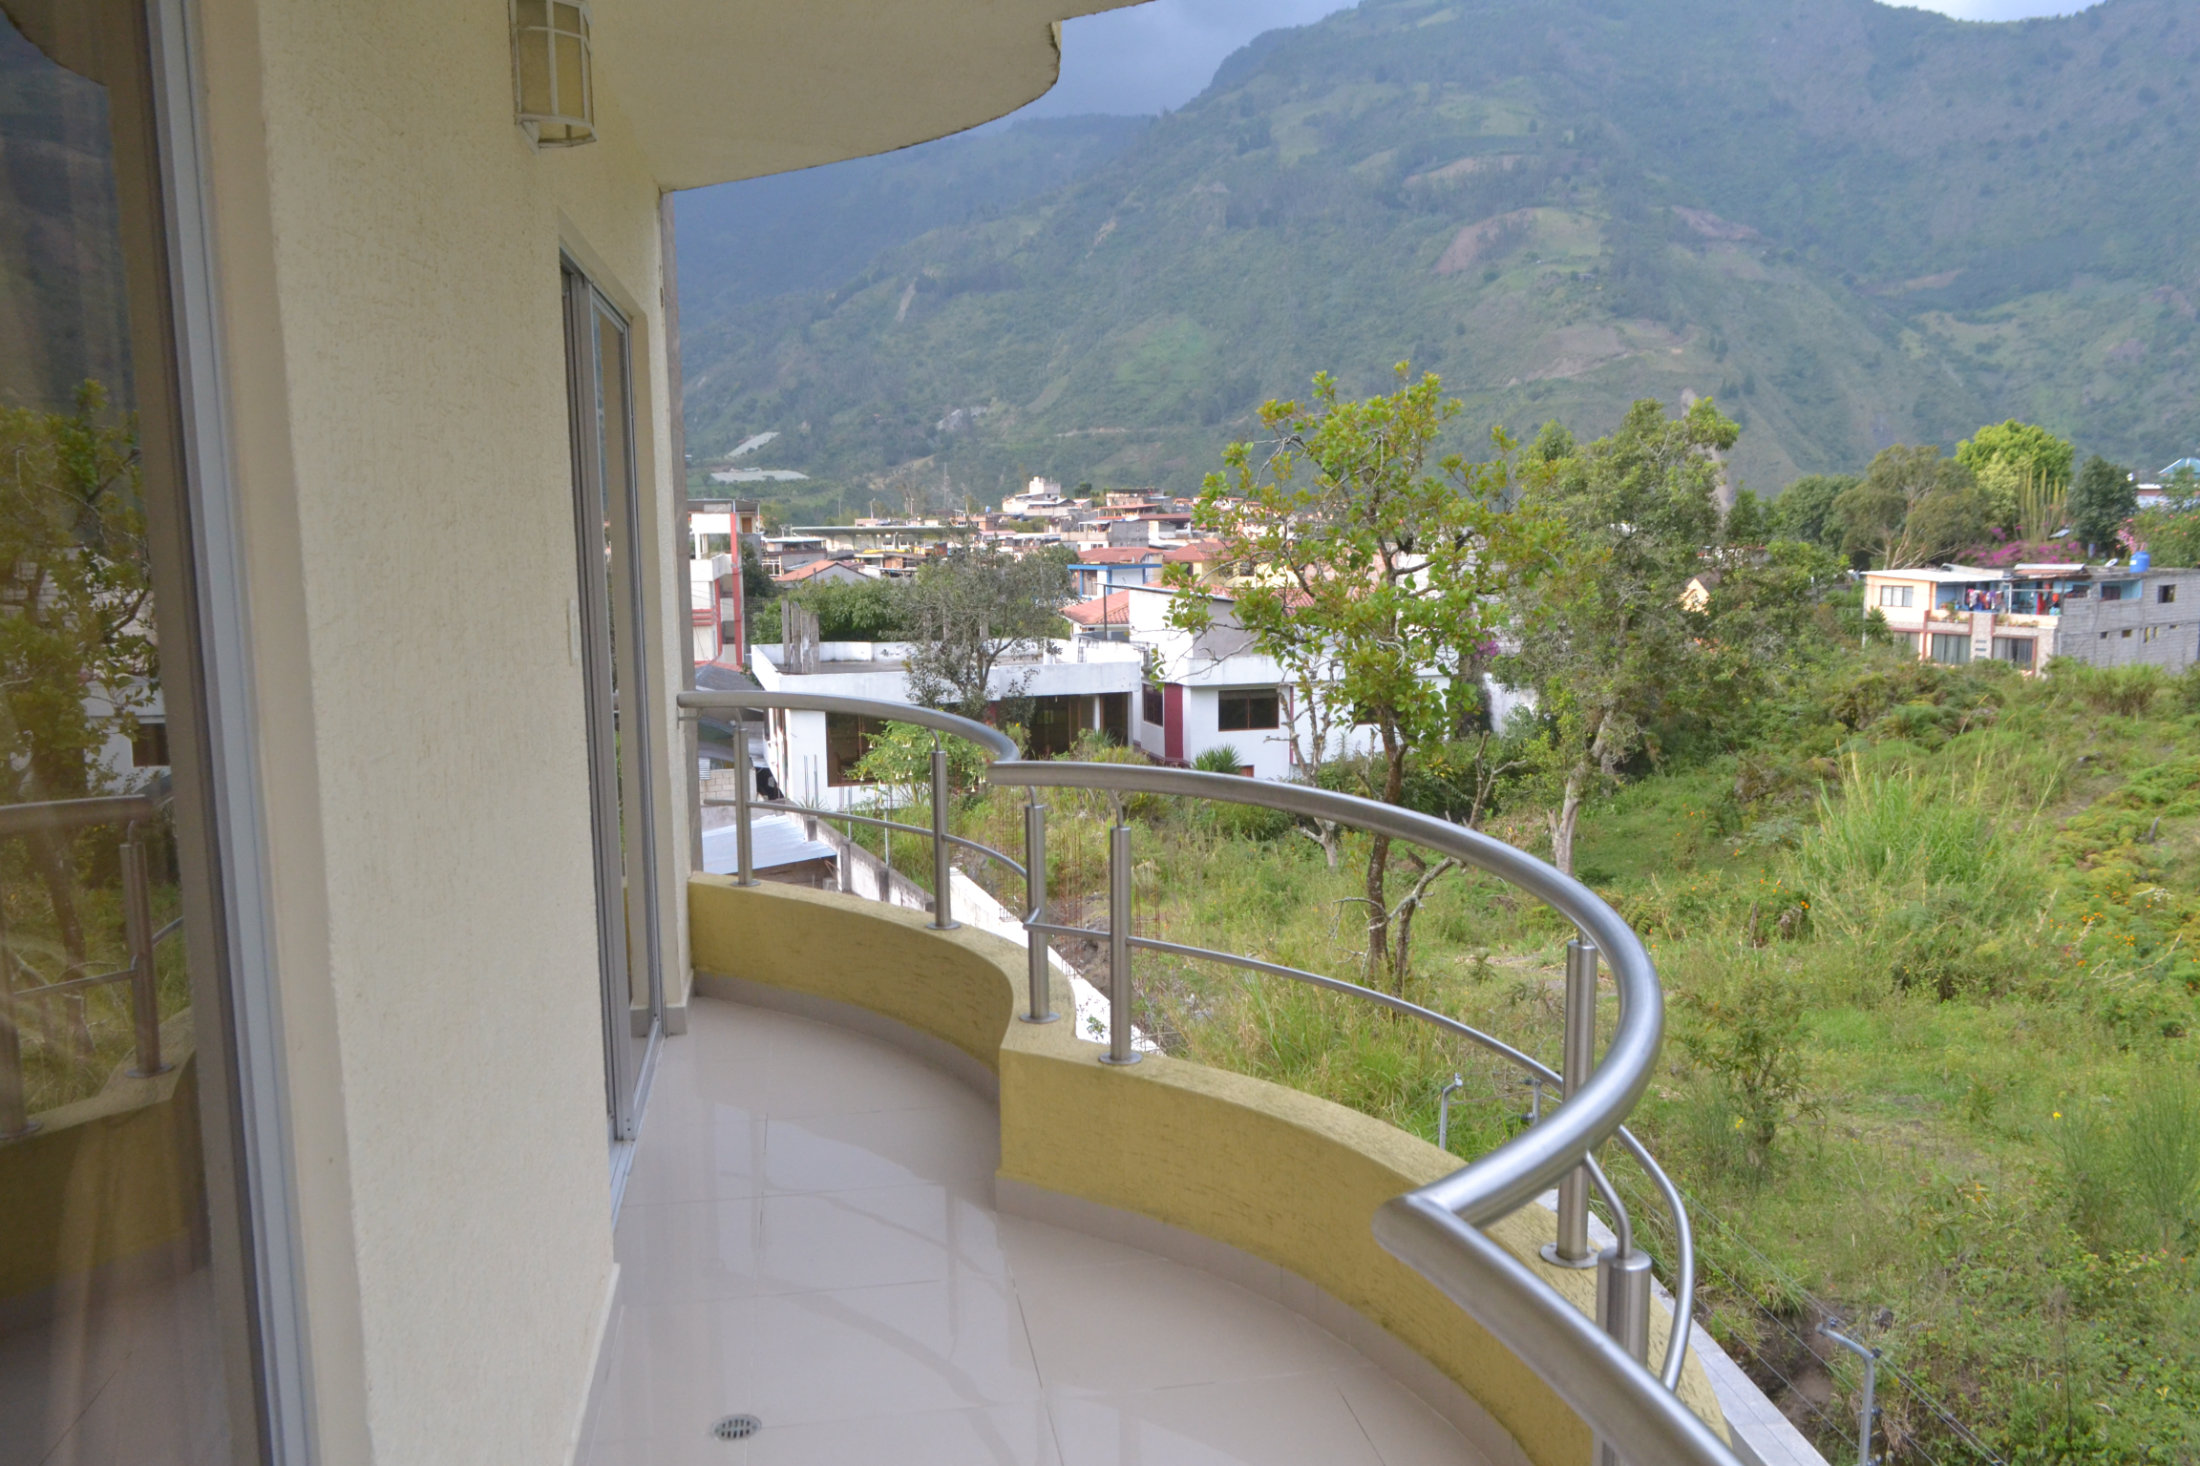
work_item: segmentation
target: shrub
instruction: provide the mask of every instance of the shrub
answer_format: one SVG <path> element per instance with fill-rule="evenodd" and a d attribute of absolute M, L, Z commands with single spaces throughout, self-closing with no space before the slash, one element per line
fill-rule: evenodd
<path fill-rule="evenodd" d="M 1196 770 L 1213 773 L 1236 774 L 1244 767 L 1244 762 L 1234 745 L 1222 744 L 1204 750 L 1193 760 L 1192 767 Z"/>
<path fill-rule="evenodd" d="M 2074 702 L 2098 713 L 2130 717 L 2144 716 L 2160 693 L 2173 684 L 2161 670 L 2152 666 L 2096 667 L 2056 657 L 2047 667 L 2052 692 L 2057 701 Z"/>
<path fill-rule="evenodd" d="M 2200 1085 L 2187 1073 L 2156 1071 L 2132 1092 L 2121 1141 L 2121 1157 L 2130 1199 L 2152 1225 L 2163 1248 L 2174 1248 L 2200 1211 Z"/>
<path fill-rule="evenodd" d="M 1678 1005 L 1690 1021 L 1676 1035 L 1681 1048 L 1724 1094 L 1733 1132 L 1741 1136 L 1747 1161 L 1759 1170 L 1770 1162 L 1780 1133 L 1792 1120 L 1814 1109 L 1806 1084 L 1802 1052 L 1804 1005 L 1800 991 L 1774 974 L 1760 970 L 1743 973 L 1725 992 L 1692 992 L 1681 996 Z"/>

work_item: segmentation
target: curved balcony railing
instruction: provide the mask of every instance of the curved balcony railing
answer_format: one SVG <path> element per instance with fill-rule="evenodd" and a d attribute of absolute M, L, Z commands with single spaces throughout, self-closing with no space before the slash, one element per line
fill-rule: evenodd
<path fill-rule="evenodd" d="M 949 864 L 953 845 L 971 849 L 1025 879 L 1028 958 L 1027 1022 L 1053 1022 L 1049 936 L 1094 940 L 1108 952 L 1109 1062 L 1128 1066 L 1141 1057 L 1132 1041 L 1132 953 L 1141 949 L 1224 964 L 1340 992 L 1416 1019 L 1484 1049 L 1562 1091 L 1565 1101 L 1519 1134 L 1458 1171 L 1385 1204 L 1374 1220 L 1376 1238 L 1504 1343 L 1582 1417 L 1599 1439 L 1597 1459 L 1639 1466 L 1738 1466 L 1738 1456 L 1677 1394 L 1687 1354 L 1695 1281 L 1692 1232 L 1679 1191 L 1623 1122 L 1650 1082 L 1662 1038 L 1663 996 L 1647 950 L 1626 922 L 1586 886 L 1511 846 L 1447 821 L 1345 794 L 1236 776 L 1138 765 L 1026 760 L 1000 731 L 947 713 L 895 703 L 790 693 L 702 692 L 681 694 L 679 706 L 693 713 L 775 709 L 854 713 L 964 738 L 993 755 L 987 782 L 1030 791 L 1023 861 L 955 835 L 948 829 L 947 755 L 934 745 L 930 828 L 805 807 L 804 817 L 886 827 L 931 837 L 934 861 L 934 927 L 953 927 Z M 1260 807 L 1404 840 L 1498 877 L 1564 916 L 1579 934 L 1568 948 L 1563 1072 L 1447 1015 L 1356 983 L 1236 954 L 1132 935 L 1132 830 L 1122 817 L 1122 798 L 1135 793 Z M 1044 788 L 1094 790 L 1113 799 L 1107 927 L 1071 927 L 1047 919 Z M 1676 1251 L 1671 1329 L 1659 1374 L 1647 1368 L 1652 1267 L 1631 1218 L 1595 1156 L 1607 1140 L 1620 1144 L 1653 1181 L 1670 1216 Z M 1559 1193 L 1557 1239 L 1543 1254 L 1558 1266 L 1597 1268 L 1598 1315 L 1592 1321 L 1481 1230 L 1555 1186 Z M 1598 962 L 1609 961 L 1620 1001 L 1617 1024 L 1601 1058 L 1594 1051 Z M 751 777 L 736 779 L 738 882 L 755 882 L 748 823 L 755 800 Z M 1587 1233 L 1592 1191 L 1610 1213 L 1615 1245 L 1592 1254 Z"/>

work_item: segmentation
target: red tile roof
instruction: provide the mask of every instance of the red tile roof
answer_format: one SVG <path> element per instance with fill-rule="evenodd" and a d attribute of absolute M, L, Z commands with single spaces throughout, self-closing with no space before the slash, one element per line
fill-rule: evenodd
<path fill-rule="evenodd" d="M 1076 603 L 1065 608 L 1062 614 L 1074 624 L 1081 626 L 1127 625 L 1130 596 L 1129 591 L 1118 591 L 1106 596 Z"/>
<path fill-rule="evenodd" d="M 808 563 L 773 577 L 774 582 L 780 584 L 792 584 L 799 583 L 837 567 L 841 567 L 858 574 L 862 574 L 853 561 L 844 559 L 823 559 Z"/>
<path fill-rule="evenodd" d="M 1152 563 L 1160 558 L 1160 553 L 1153 547 L 1119 546 L 1103 546 L 1077 552 L 1076 564 L 1129 564 Z"/>

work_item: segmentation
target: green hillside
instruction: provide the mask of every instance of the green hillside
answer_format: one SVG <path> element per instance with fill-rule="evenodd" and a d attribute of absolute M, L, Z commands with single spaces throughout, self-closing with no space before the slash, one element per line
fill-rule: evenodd
<path fill-rule="evenodd" d="M 1226 62 L 1208 91 L 1178 113 L 1060 157 L 1071 178 L 913 149 L 819 194 L 847 219 L 907 170 L 926 168 L 927 217 L 881 205 L 881 248 L 834 279 L 773 264 L 775 248 L 827 260 L 827 216 L 782 206 L 745 258 L 756 279 L 794 281 L 774 295 L 729 287 L 738 249 L 699 250 L 686 267 L 689 442 L 699 461 L 767 428 L 784 434 L 756 461 L 876 490 L 898 477 L 985 500 L 1031 471 L 1100 485 L 1192 487 L 1264 396 L 1298 393 L 1317 368 L 1371 391 L 1399 358 L 1440 372 L 1469 405 L 1464 421 L 1528 431 L 1554 415 L 1594 434 L 1638 396 L 1713 395 L 1744 424 L 1735 476 L 1768 492 L 1800 472 L 1854 469 L 1891 441 L 1953 441 L 1984 421 L 2024 415 L 2113 458 L 2151 465 L 2192 449 L 2196 433 L 2195 301 L 2200 301 L 2193 73 L 2200 51 L 2200 10 L 2175 0 L 2111 0 L 2069 19 L 1986 26 L 1852 0 L 1371 0 L 1316 25 L 1267 35 Z"/>

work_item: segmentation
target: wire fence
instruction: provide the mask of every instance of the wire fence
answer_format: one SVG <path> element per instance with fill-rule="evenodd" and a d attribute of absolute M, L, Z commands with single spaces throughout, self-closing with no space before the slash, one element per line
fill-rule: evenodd
<path fill-rule="evenodd" d="M 1842 1463 L 1859 1459 L 1858 1406 L 1862 1393 L 1862 1362 L 1814 1335 L 1819 1323 L 1832 1324 L 1869 1345 L 1884 1345 L 1885 1314 L 1839 1307 L 1814 1295 L 1694 1196 L 1683 1194 L 1697 1229 L 1697 1265 L 1707 1287 L 1699 1289 L 1697 1320 L 1829 1459 Z M 1873 1460 L 1927 1466 L 2007 1466 L 2006 1460 L 1910 1372 L 1883 1354 L 1878 1360 Z M 1632 1210 L 1662 1234 L 1659 1211 L 1643 1178 L 1629 1174 L 1620 1183 Z"/>

